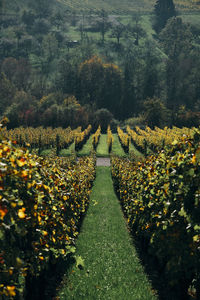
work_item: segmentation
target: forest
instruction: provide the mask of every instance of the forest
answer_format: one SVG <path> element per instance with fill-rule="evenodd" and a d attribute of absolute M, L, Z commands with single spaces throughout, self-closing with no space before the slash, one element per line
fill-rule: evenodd
<path fill-rule="evenodd" d="M 98 4 L 92 1 L 66 1 L 46 0 L 25 1 L 21 0 L 11 1 L 0 0 L 0 117 L 6 116 L 9 120 L 8 129 L 20 126 L 68 127 L 75 128 L 80 125 L 84 128 L 91 123 L 94 129 L 100 124 L 104 129 L 110 124 L 112 129 L 116 129 L 118 124 L 122 124 L 134 126 L 182 126 L 200 126 L 200 31 L 199 12 L 200 6 L 197 1 L 132 1 L 128 0 L 121 3 L 109 1 L 98 1 Z M 167 2 L 166 6 L 162 6 L 163 2 Z"/>

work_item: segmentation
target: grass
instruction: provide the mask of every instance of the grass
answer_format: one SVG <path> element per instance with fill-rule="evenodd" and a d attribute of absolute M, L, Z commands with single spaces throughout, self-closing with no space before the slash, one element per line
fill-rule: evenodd
<path fill-rule="evenodd" d="M 109 157 L 108 147 L 107 142 L 107 134 L 101 134 L 99 142 L 97 149 L 96 154 L 98 157 Z"/>
<path fill-rule="evenodd" d="M 66 149 L 62 149 L 59 154 L 59 156 L 68 156 L 72 155 L 75 151 L 75 144 L 73 143 Z"/>
<path fill-rule="evenodd" d="M 94 12 L 98 12 L 99 10 L 103 9 L 111 13 L 121 14 L 126 13 L 130 14 L 131 13 L 140 11 L 147 12 L 152 12 L 153 8 L 155 4 L 155 0 L 122 0 L 124 1 L 116 0 L 57 0 L 57 2 L 61 3 L 67 6 L 68 8 L 69 9 L 78 11 L 82 11 L 82 10 L 94 13 Z M 199 5 L 197 1 L 185 0 L 174 0 L 174 2 L 178 10 L 191 11 L 199 10 Z"/>
<path fill-rule="evenodd" d="M 200 24 L 200 20 L 199 13 L 197 15 L 197 13 L 195 14 L 182 14 L 180 15 L 184 22 L 190 23 L 192 25 L 198 26 L 199 28 Z"/>
<path fill-rule="evenodd" d="M 112 152 L 115 156 L 116 155 L 124 157 L 127 156 L 124 151 L 120 144 L 119 139 L 117 134 L 113 134 L 114 139 L 112 147 Z"/>
<path fill-rule="evenodd" d="M 99 144 L 97 148 L 97 157 L 109 157 L 107 142 L 107 136 L 106 134 L 102 134 L 100 138 Z M 114 138 L 114 140 L 112 148 L 112 154 L 117 155 L 122 157 L 126 157 L 127 155 L 122 148 L 118 138 L 117 134 L 113 134 Z M 90 137 L 81 150 L 77 152 L 76 153 L 77 156 L 85 156 L 89 155 L 92 149 L 92 136 L 90 136 Z M 75 152 L 74 147 L 74 143 L 73 143 L 66 149 L 62 149 L 59 154 L 59 156 L 63 156 L 63 157 L 72 155 Z M 130 151 L 128 152 L 132 152 L 135 156 L 142 156 L 142 155 L 131 143 L 130 145 Z M 42 151 L 42 155 L 49 155 L 51 150 L 49 149 L 47 150 Z"/>
<path fill-rule="evenodd" d="M 146 11 L 150 11 L 152 9 L 154 1 L 152 0 L 126 0 L 122 1 L 118 0 L 70 0 L 60 0 L 58 1 L 64 4 L 69 8 L 72 9 L 79 11 L 82 10 L 88 11 L 97 12 L 103 9 L 109 12 L 122 13 L 122 12 L 127 13 L 131 12 L 136 11 L 139 9 Z"/>
<path fill-rule="evenodd" d="M 143 157 L 143 154 L 137 150 L 135 146 L 131 143 L 130 142 L 129 149 L 129 153 L 131 153 L 136 156 L 139 157 Z"/>
<path fill-rule="evenodd" d="M 52 153 L 53 149 L 45 149 L 41 151 L 40 155 L 43 156 L 50 156 Z"/>
<path fill-rule="evenodd" d="M 84 156 L 89 155 L 92 149 L 93 149 L 92 144 L 92 134 L 87 141 L 83 146 L 83 148 L 79 151 L 77 152 L 77 156 Z"/>
<path fill-rule="evenodd" d="M 148 280 L 141 265 L 131 239 L 127 230 L 126 226 L 120 206 L 113 189 L 112 181 L 109 167 L 97 167 L 97 174 L 90 200 L 90 206 L 83 223 L 82 229 L 77 241 L 77 251 L 76 256 L 81 257 L 84 261 L 84 268 L 78 268 L 75 263 L 66 275 L 59 293 L 60 300 L 71 299 L 85 299 L 89 300 L 100 299 L 123 300 L 121 299 L 132 300 L 155 300 L 157 297 Z"/>

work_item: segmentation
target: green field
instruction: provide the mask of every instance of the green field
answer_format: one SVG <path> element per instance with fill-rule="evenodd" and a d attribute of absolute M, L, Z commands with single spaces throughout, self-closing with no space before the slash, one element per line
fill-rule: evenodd
<path fill-rule="evenodd" d="M 135 12 L 144 14 L 145 13 L 152 13 L 156 0 L 121 0 L 123 1 L 117 0 L 54 0 L 52 6 L 54 10 L 59 9 L 69 11 L 83 12 L 91 14 L 96 13 L 103 9 L 109 13 L 112 13 L 120 15 L 127 14 L 131 14 Z M 174 0 L 174 2 L 178 11 L 191 12 L 196 12 L 200 10 L 200 5 L 198 0 L 192 0 L 194 1 L 186 0 Z M 27 1 L 23 0 L 18 0 L 14 1 L 6 1 L 4 4 L 5 9 L 14 12 L 21 10 L 22 11 L 28 7 Z"/>
<path fill-rule="evenodd" d="M 97 12 L 102 9 L 103 9 L 109 12 L 114 12 L 120 14 L 125 13 L 129 13 L 141 10 L 142 11 L 151 11 L 154 4 L 154 1 L 150 0 L 135 0 L 137 1 L 125 0 L 123 1 L 117 0 L 68 0 L 59 0 L 57 1 L 67 6 L 68 9 L 85 10 L 83 11 L 93 12 Z"/>
<path fill-rule="evenodd" d="M 57 3 L 58 2 L 65 5 L 69 9 L 82 10 L 90 12 L 96 12 L 102 9 L 103 9 L 109 12 L 113 12 L 119 14 L 125 13 L 140 12 L 138 11 L 147 12 L 151 12 L 156 1 L 154 0 L 134 0 L 136 1 L 126 0 L 121 1 L 119 0 L 57 0 Z M 184 10 L 190 11 L 199 10 L 200 8 L 199 2 L 197 1 L 179 0 L 175 0 L 174 2 L 178 10 Z"/>

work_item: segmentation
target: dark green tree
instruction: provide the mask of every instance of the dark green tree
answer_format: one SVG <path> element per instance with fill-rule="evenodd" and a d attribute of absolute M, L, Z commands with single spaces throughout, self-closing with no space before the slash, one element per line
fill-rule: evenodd
<path fill-rule="evenodd" d="M 199 81 L 199 72 L 197 71 L 199 64 L 198 54 L 199 52 L 197 48 L 195 52 L 195 46 L 193 42 L 193 36 L 190 29 L 189 25 L 184 23 L 180 17 L 172 18 L 168 21 L 166 26 L 161 32 L 159 36 L 162 47 L 167 56 L 166 65 L 166 72 L 167 94 L 167 106 L 171 109 L 175 110 L 178 106 L 182 105 L 191 106 L 195 99 L 196 91 L 197 86 L 199 86 L 198 79 Z"/>
<path fill-rule="evenodd" d="M 3 115 L 5 110 L 7 106 L 11 105 L 16 90 L 15 87 L 10 80 L 7 79 L 4 73 L 0 73 L 0 115 Z"/>
<path fill-rule="evenodd" d="M 40 19 L 41 17 L 44 18 L 50 15 L 52 10 L 53 2 L 52 0 L 47 0 L 49 1 L 43 0 L 34 0 L 36 1 L 32 1 L 30 5 L 35 11 L 37 15 L 38 15 Z"/>
<path fill-rule="evenodd" d="M 174 5 L 173 0 L 157 0 L 154 8 L 155 14 L 155 19 L 154 30 L 155 28 L 156 32 L 160 32 L 165 26 L 169 18 L 176 16 L 175 6 Z"/>
<path fill-rule="evenodd" d="M 112 28 L 111 37 L 113 37 L 117 39 L 117 43 L 119 47 L 120 41 L 120 39 L 123 35 L 125 31 L 125 27 L 124 25 L 119 23 L 120 24 L 113 25 Z"/>
<path fill-rule="evenodd" d="M 167 125 L 169 125 L 170 119 L 170 112 L 166 107 L 164 103 L 158 98 L 149 98 L 144 102 L 143 106 L 144 110 L 144 118 L 147 125 L 153 128 L 155 126 L 162 128 Z"/>
<path fill-rule="evenodd" d="M 98 30 L 101 34 L 102 38 L 102 44 L 104 44 L 105 39 L 105 35 L 108 30 L 109 30 L 110 24 L 108 17 L 108 16 L 107 12 L 103 9 L 102 9 L 99 15 L 99 18 L 97 22 L 97 26 Z"/>

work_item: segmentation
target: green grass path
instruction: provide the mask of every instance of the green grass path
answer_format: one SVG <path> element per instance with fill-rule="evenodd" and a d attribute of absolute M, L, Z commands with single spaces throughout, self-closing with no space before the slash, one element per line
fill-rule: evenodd
<path fill-rule="evenodd" d="M 90 204 L 88 211 L 83 223 L 82 229 L 77 241 L 77 251 L 76 256 L 80 255 L 84 260 L 84 269 L 79 269 L 75 264 L 66 276 L 61 290 L 59 295 L 61 299 L 79 299 L 94 300 L 98 299 L 107 300 L 153 300 L 157 299 L 139 261 L 136 251 L 130 238 L 120 206 L 119 202 L 114 192 L 112 182 L 110 171 L 110 167 L 97 167 L 97 176 L 92 190 Z"/>
<path fill-rule="evenodd" d="M 113 134 L 114 139 L 112 147 L 112 153 L 115 155 L 122 156 L 122 157 L 124 156 L 125 158 L 126 155 L 121 145 L 117 134 Z"/>
<path fill-rule="evenodd" d="M 99 157 L 108 157 L 109 155 L 108 151 L 107 138 L 107 134 L 101 134 L 98 146 L 97 145 L 96 155 Z"/>

